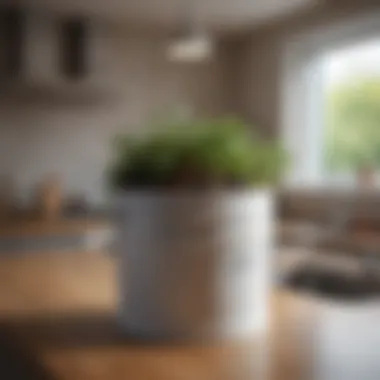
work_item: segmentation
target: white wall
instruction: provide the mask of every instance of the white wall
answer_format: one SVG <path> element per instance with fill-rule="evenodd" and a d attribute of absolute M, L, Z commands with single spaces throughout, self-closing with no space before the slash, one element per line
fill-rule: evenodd
<path fill-rule="evenodd" d="M 196 66 L 180 65 L 167 62 L 165 55 L 166 39 L 149 36 L 127 36 L 116 31 L 101 37 L 101 49 L 95 52 L 98 56 L 104 56 L 106 48 L 109 56 L 108 65 L 103 59 L 103 67 L 97 68 L 108 80 L 107 84 L 113 95 L 99 93 L 100 97 L 87 102 L 87 98 L 92 91 L 91 87 L 86 88 L 87 94 L 77 95 L 63 101 L 59 97 L 52 102 L 53 95 L 59 93 L 59 86 L 50 95 L 49 84 L 43 88 L 42 95 L 37 100 L 33 87 L 29 92 L 29 97 L 16 96 L 9 98 L 6 92 L 0 101 L 0 176 L 10 176 L 15 183 L 15 196 L 23 202 L 30 200 L 36 185 L 46 174 L 55 173 L 59 175 L 66 195 L 77 194 L 85 194 L 91 202 L 98 203 L 105 200 L 103 175 L 110 153 L 110 142 L 116 133 L 135 131 L 142 127 L 156 113 L 182 106 L 190 107 L 193 113 L 211 115 L 220 113 L 222 107 L 221 74 L 221 66 L 217 58 L 212 62 Z M 20 93 L 24 92 L 22 83 Z"/>

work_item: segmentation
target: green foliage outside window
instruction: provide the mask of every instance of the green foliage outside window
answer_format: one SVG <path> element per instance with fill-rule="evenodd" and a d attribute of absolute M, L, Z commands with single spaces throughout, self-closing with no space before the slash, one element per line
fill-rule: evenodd
<path fill-rule="evenodd" d="M 363 168 L 380 169 L 380 77 L 372 77 L 341 84 L 331 89 L 327 96 L 326 113 L 325 146 L 325 163 L 327 168 L 330 172 L 359 170 Z"/>

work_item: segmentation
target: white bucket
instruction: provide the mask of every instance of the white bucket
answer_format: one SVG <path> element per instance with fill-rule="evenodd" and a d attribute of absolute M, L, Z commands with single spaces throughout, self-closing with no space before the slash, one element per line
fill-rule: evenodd
<path fill-rule="evenodd" d="M 117 246 L 120 256 L 119 280 L 120 290 L 119 316 L 123 328 L 130 333 L 147 338 L 177 338 L 204 339 L 247 338 L 266 330 L 268 315 L 268 301 L 271 282 L 271 263 L 274 219 L 273 212 L 273 196 L 268 190 L 252 191 L 190 193 L 180 192 L 124 192 L 117 203 L 118 220 L 117 227 Z"/>

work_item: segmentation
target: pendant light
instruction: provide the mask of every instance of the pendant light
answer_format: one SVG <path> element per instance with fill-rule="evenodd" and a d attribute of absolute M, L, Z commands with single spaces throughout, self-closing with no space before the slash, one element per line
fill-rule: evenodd
<path fill-rule="evenodd" d="M 212 58 L 214 50 L 214 42 L 209 34 L 205 31 L 197 17 L 195 6 L 193 8 L 184 13 L 184 18 L 185 22 L 175 38 L 169 43 L 167 50 L 167 56 L 170 61 L 179 62 L 201 62 L 206 61 Z"/>

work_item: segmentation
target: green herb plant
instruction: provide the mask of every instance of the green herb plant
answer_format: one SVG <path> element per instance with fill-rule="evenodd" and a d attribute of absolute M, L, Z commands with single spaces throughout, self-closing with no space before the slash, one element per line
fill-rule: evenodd
<path fill-rule="evenodd" d="M 272 185 L 278 183 L 286 161 L 286 156 L 279 144 L 266 140 L 254 134 L 252 129 L 240 120 L 231 118 L 173 122 L 167 123 L 164 127 L 156 128 L 154 132 L 146 136 L 119 136 L 115 142 L 114 156 L 109 171 L 109 180 L 112 187 L 119 189 L 141 188 L 145 189 L 158 188 L 211 188 L 246 187 Z"/>

